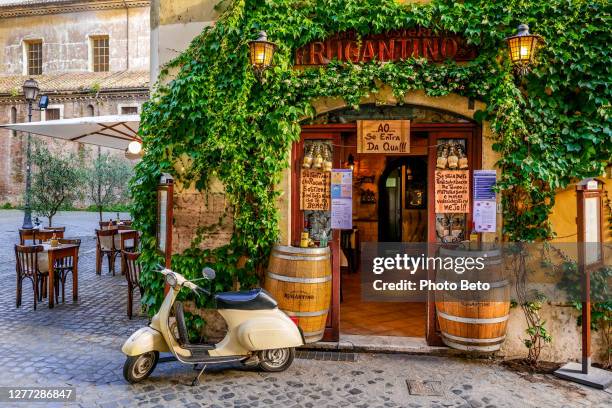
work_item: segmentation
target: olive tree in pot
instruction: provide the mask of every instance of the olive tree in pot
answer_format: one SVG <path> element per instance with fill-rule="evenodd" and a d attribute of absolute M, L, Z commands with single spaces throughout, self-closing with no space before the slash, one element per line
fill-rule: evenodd
<path fill-rule="evenodd" d="M 54 149 L 51 152 L 47 146 L 39 141 L 35 143 L 32 158 L 32 165 L 31 204 L 33 211 L 40 215 L 48 218 L 48 227 L 52 226 L 53 218 L 61 208 L 70 208 L 76 200 L 82 197 L 81 188 L 83 178 L 82 163 L 82 156 L 63 148 Z"/>
<path fill-rule="evenodd" d="M 103 211 L 114 205 L 122 204 L 126 204 L 129 196 L 128 191 L 128 183 L 134 173 L 131 165 L 126 159 L 107 153 L 102 153 L 99 148 L 97 156 L 86 169 L 86 188 L 87 198 L 93 203 L 99 214 L 99 220 L 102 221 L 103 217 Z"/>

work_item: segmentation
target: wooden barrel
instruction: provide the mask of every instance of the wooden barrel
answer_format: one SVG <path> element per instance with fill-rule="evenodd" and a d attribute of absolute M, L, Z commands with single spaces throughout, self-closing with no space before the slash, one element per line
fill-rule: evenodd
<path fill-rule="evenodd" d="M 285 246 L 275 246 L 272 251 L 266 275 L 264 288 L 278 301 L 279 308 L 289 315 L 298 319 L 298 324 L 302 330 L 307 343 L 319 341 L 323 336 L 331 299 L 332 277 L 331 254 L 329 248 L 301 248 Z"/>
<path fill-rule="evenodd" d="M 468 351 L 490 352 L 499 350 L 505 339 L 510 306 L 510 283 L 504 273 L 501 251 L 497 249 L 482 251 L 474 251 L 440 248 L 439 258 L 469 257 L 474 258 L 480 257 L 484 259 L 485 268 L 481 271 L 464 272 L 464 276 L 451 270 L 437 269 L 436 282 L 440 283 L 445 281 L 459 283 L 462 278 L 473 282 L 477 280 L 489 283 L 490 287 L 489 291 L 462 293 L 455 291 L 436 291 L 436 310 L 443 342 L 448 346 L 457 349 Z"/>

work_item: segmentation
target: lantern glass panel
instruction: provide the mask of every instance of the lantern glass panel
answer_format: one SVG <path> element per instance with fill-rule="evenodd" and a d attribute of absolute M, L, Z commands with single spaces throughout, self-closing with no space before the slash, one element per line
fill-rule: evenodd
<path fill-rule="evenodd" d="M 518 36 L 509 39 L 510 56 L 513 63 L 530 62 L 532 58 L 536 40 L 536 36 Z"/>

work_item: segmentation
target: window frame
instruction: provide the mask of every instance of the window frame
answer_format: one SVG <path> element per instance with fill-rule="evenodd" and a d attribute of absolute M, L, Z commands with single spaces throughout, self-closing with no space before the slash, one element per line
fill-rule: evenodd
<path fill-rule="evenodd" d="M 107 34 L 93 34 L 88 36 L 89 40 L 88 43 L 88 68 L 90 72 L 110 72 L 110 36 Z M 96 51 L 101 49 L 106 49 L 106 61 L 99 63 L 100 55 L 96 55 Z M 101 40 L 106 40 L 106 47 L 97 47 L 96 42 Z M 96 70 L 97 65 L 106 64 L 105 70 Z"/>
<path fill-rule="evenodd" d="M 122 109 L 125 108 L 136 108 L 136 113 L 134 113 L 140 115 L 141 111 L 141 105 L 137 103 L 128 103 L 126 104 L 118 104 L 117 107 L 117 114 L 120 115 L 128 115 L 123 113 L 122 114 Z"/>
<path fill-rule="evenodd" d="M 32 76 L 42 75 L 44 70 L 43 71 L 44 54 L 43 49 L 44 43 L 42 38 L 32 38 L 23 40 L 23 75 Z M 31 69 L 31 61 L 30 57 L 31 51 L 31 47 L 34 45 L 40 46 L 39 54 L 40 52 L 40 58 L 36 58 L 39 60 L 39 69 L 33 73 Z"/>
<path fill-rule="evenodd" d="M 51 105 L 48 105 L 47 109 L 41 111 L 41 121 L 47 121 L 47 110 L 52 109 L 59 109 L 59 118 L 58 120 L 64 119 L 64 105 L 62 104 L 55 104 Z"/>

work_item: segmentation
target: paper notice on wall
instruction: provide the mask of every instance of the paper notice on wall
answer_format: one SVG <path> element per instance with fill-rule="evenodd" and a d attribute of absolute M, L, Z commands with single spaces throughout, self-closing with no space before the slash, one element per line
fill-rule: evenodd
<path fill-rule="evenodd" d="M 469 170 L 439 170 L 435 172 L 434 180 L 435 188 L 435 212 L 440 214 L 445 213 L 470 213 L 470 189 Z"/>
<path fill-rule="evenodd" d="M 329 172 L 306 169 L 301 169 L 300 186 L 300 210 L 316 210 L 329 211 L 330 207 L 330 174 Z"/>
<path fill-rule="evenodd" d="M 493 189 L 496 183 L 496 170 L 474 170 L 474 200 L 496 200 L 496 195 Z"/>
<path fill-rule="evenodd" d="M 352 171 L 347 169 L 333 169 L 331 173 L 331 229 L 352 229 Z"/>
<path fill-rule="evenodd" d="M 473 220 L 476 232 L 496 232 L 496 202 L 492 200 L 474 200 L 474 207 Z"/>
<path fill-rule="evenodd" d="M 473 217 L 474 227 L 476 232 L 496 232 L 496 222 L 497 218 L 496 211 L 496 195 L 494 188 L 496 181 L 496 170 L 474 170 L 474 183 L 473 198 L 474 202 Z"/>

